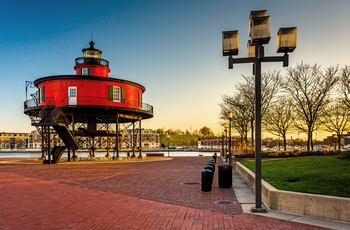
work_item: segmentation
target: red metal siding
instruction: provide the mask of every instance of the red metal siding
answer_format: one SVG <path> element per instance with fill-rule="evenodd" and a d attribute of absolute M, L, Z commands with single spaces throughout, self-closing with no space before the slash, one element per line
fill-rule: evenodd
<path fill-rule="evenodd" d="M 94 76 L 108 77 L 110 70 L 109 68 L 104 66 L 88 65 L 78 65 L 74 67 L 76 71 L 76 75 L 82 75 L 82 73 L 81 72 L 83 68 L 88 68 L 90 73 L 89 74 L 89 75 Z"/>
<path fill-rule="evenodd" d="M 66 106 L 68 102 L 68 86 L 77 86 L 77 106 L 97 106 L 120 107 L 125 108 L 140 109 L 138 98 L 138 93 L 142 94 L 142 89 L 139 87 L 120 82 L 102 81 L 98 80 L 76 79 L 57 79 L 55 80 L 50 80 L 40 83 L 37 87 L 45 86 L 45 101 L 39 104 L 39 106 L 51 105 L 60 106 Z M 109 85 L 123 87 L 125 94 L 125 102 L 121 102 L 109 101 L 109 94 L 108 87 Z"/>

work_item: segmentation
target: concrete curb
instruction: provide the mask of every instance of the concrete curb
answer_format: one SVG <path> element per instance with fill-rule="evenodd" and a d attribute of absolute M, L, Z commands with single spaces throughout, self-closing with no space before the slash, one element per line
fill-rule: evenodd
<path fill-rule="evenodd" d="M 262 180 L 262 199 L 266 206 L 274 210 L 298 214 L 341 221 L 350 222 L 350 202 L 350 198 L 337 197 L 303 193 L 284 191 L 276 189 L 268 183 Z M 240 163 L 236 161 L 236 171 L 255 191 L 255 174 Z"/>

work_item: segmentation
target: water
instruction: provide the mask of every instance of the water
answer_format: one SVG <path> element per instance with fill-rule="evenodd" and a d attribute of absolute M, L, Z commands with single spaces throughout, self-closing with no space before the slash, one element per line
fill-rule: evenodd
<path fill-rule="evenodd" d="M 0 158 L 40 158 L 41 156 L 41 152 L 0 152 Z M 207 152 L 187 151 L 176 151 L 172 152 L 169 152 L 169 156 L 171 157 L 190 156 L 201 156 L 199 155 L 206 156 L 213 156 L 214 152 Z M 88 157 L 90 153 L 86 152 L 78 152 L 75 154 L 79 157 Z M 103 157 L 108 153 L 106 152 L 95 152 L 95 156 L 98 157 Z M 168 157 L 168 153 L 167 151 L 163 151 L 159 152 L 153 152 L 156 153 L 163 153 L 164 157 Z M 119 155 L 121 157 L 125 157 L 127 156 L 127 152 L 120 152 Z M 66 152 L 64 153 L 63 153 L 62 157 L 68 157 Z M 147 151 L 142 153 L 145 157 L 148 152 Z M 110 152 L 110 156 L 114 156 L 112 155 L 116 153 Z M 136 156 L 138 156 L 140 152 L 135 152 Z M 131 156 L 132 152 L 130 152 Z M 217 154 L 219 155 L 218 151 Z M 71 155 L 72 157 L 72 152 Z"/>

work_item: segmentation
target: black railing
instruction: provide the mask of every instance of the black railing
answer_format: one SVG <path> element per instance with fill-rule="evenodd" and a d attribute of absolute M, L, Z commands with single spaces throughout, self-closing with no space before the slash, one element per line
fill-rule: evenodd
<path fill-rule="evenodd" d="M 113 102 L 108 100 L 108 98 L 104 97 L 78 97 L 78 103 L 77 105 L 73 105 L 71 106 L 80 107 L 92 106 L 99 107 L 108 107 L 119 108 L 117 107 L 136 110 L 153 114 L 153 106 L 150 105 L 146 103 L 140 103 L 136 101 L 126 100 L 123 102 Z M 47 101 L 44 106 L 40 106 L 36 103 L 34 99 L 31 99 L 24 102 L 24 110 L 32 109 L 37 107 L 41 107 L 43 108 L 49 106 L 56 106 L 55 105 L 54 101 L 50 98 L 45 98 L 45 101 Z M 60 103 L 55 107 L 64 107 L 65 105 L 64 105 Z M 60 102 L 68 102 L 66 97 Z M 65 103 L 63 104 L 67 104 L 69 103 Z M 106 103 L 101 103 L 104 102 Z"/>
<path fill-rule="evenodd" d="M 76 58 L 75 61 L 76 65 L 81 64 L 95 64 L 104 66 L 109 67 L 109 62 L 107 60 L 99 58 L 90 58 L 78 57 L 80 58 Z"/>

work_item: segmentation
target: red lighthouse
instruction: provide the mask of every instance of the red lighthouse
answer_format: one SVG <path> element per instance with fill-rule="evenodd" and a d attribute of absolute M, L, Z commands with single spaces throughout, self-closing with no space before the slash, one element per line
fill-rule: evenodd
<path fill-rule="evenodd" d="M 92 40 L 89 48 L 82 49 L 83 57 L 75 58 L 75 75 L 64 75 L 48 76 L 37 79 L 33 82 L 27 82 L 26 87 L 33 85 L 37 88 L 37 93 L 31 94 L 32 99 L 24 101 L 24 113 L 31 117 L 32 125 L 37 127 L 42 136 L 42 149 L 43 155 L 49 156 L 47 162 L 57 162 L 65 149 L 68 149 L 68 158 L 70 161 L 70 150 L 73 150 L 73 156 L 75 156 L 75 152 L 79 147 L 79 137 L 88 138 L 88 143 L 90 143 L 90 150 L 94 153 L 95 147 L 94 143 L 95 137 L 102 137 L 107 143 L 107 156 L 111 148 L 115 151 L 118 158 L 122 140 L 123 134 L 132 130 L 134 135 L 136 123 L 141 131 L 141 119 L 148 119 L 153 117 L 153 107 L 142 102 L 142 95 L 145 91 L 145 87 L 137 83 L 122 79 L 113 78 L 109 77 L 110 70 L 108 61 L 101 58 L 102 51 L 95 48 Z M 134 156 L 136 148 L 142 157 L 141 136 L 131 135 L 134 137 L 127 146 L 130 146 Z M 61 145 L 52 146 L 50 138 L 55 132 L 61 140 Z M 133 128 L 125 129 L 121 128 L 122 125 Z"/>

